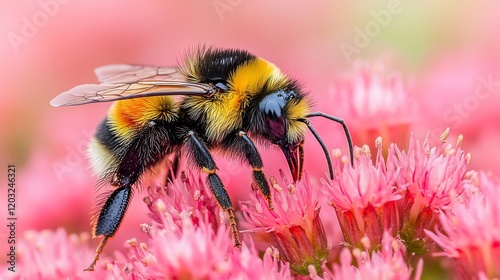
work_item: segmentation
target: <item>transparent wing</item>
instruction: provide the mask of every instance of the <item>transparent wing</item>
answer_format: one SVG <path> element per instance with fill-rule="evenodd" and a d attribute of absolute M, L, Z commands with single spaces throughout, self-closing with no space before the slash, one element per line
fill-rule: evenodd
<path fill-rule="evenodd" d="M 105 102 L 150 96 L 169 95 L 209 95 L 213 90 L 212 86 L 202 83 L 196 83 L 187 81 L 185 77 L 174 68 L 157 67 L 137 65 L 116 64 L 100 67 L 94 70 L 101 84 L 86 84 L 77 86 L 67 91 L 62 93 L 53 99 L 50 103 L 54 107 L 65 106 L 79 105 L 97 102 Z"/>
<path fill-rule="evenodd" d="M 118 64 L 113 65 L 108 65 L 96 68 L 95 73 L 98 79 L 102 83 L 133 83 L 144 80 L 158 81 L 165 80 L 182 80 L 183 78 L 174 67 L 158 67 L 138 65 Z"/>

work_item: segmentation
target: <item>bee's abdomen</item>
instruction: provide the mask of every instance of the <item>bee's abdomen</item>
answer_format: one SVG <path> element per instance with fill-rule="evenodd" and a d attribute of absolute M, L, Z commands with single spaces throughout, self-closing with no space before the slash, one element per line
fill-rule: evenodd
<path fill-rule="evenodd" d="M 168 96 L 160 96 L 125 100 L 121 100 L 113 104 L 104 120 L 100 124 L 94 137 L 91 141 L 88 152 L 94 172 L 103 175 L 118 172 L 120 166 L 122 166 L 127 154 L 135 154 L 136 160 L 140 162 L 138 169 L 139 173 L 163 157 L 167 152 L 171 152 L 173 148 L 178 142 L 175 133 L 175 129 L 178 125 L 178 119 L 177 106 L 172 97 Z M 132 148 L 137 151 L 131 153 Z"/>
<path fill-rule="evenodd" d="M 95 174 L 100 175 L 104 173 L 107 170 L 118 164 L 117 151 L 116 151 L 120 145 L 124 145 L 123 140 L 120 140 L 118 136 L 111 130 L 108 124 L 108 117 L 106 117 L 100 124 L 97 129 L 97 132 L 91 140 L 87 152 L 88 156 L 90 160 L 91 166 Z"/>

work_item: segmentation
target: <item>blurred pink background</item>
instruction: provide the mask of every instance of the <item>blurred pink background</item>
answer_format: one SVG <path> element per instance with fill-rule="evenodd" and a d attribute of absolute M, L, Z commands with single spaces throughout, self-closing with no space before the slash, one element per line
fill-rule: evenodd
<path fill-rule="evenodd" d="M 446 127 L 452 128 L 452 134 L 464 134 L 464 150 L 473 154 L 469 169 L 482 169 L 500 174 L 500 157 L 497 148 L 500 142 L 500 38 L 500 2 L 496 1 L 430 1 L 333 1 L 311 4 L 301 1 L 248 1 L 242 0 L 198 1 L 129 1 L 28 0 L 24 1 L 1 1 L 0 6 L 0 82 L 2 90 L 0 137 L 0 206 L 0 218 L 6 222 L 7 209 L 6 180 L 7 164 L 15 164 L 17 168 L 17 239 L 25 230 L 64 227 L 70 232 L 90 231 L 90 212 L 95 194 L 95 178 L 91 174 L 85 154 L 86 145 L 96 126 L 104 117 L 110 104 L 95 104 L 75 107 L 53 108 L 48 102 L 58 94 L 81 83 L 96 83 L 93 68 L 112 63 L 125 63 L 159 65 L 175 65 L 187 48 L 203 44 L 246 49 L 273 62 L 283 70 L 301 81 L 317 102 L 317 109 L 343 117 L 349 125 L 349 115 L 342 115 L 343 109 L 337 107 L 333 93 L 335 78 L 351 71 L 353 60 L 384 61 L 387 73 L 398 72 L 413 96 L 417 111 L 409 130 L 422 139 L 429 130 L 434 140 Z M 220 159 L 220 174 L 229 189 L 234 204 L 247 197 L 250 190 L 250 169 L 240 168 L 239 163 Z M 120 230 L 107 249 L 122 248 L 124 240 L 141 235 L 138 224 L 146 220 L 143 193 L 137 193 Z M 309 133 L 306 149 L 306 169 L 310 176 L 322 177 L 327 170 L 322 151 Z M 347 153 L 347 146 L 340 126 L 320 120 L 313 120 L 329 149 L 338 148 Z M 263 152 L 267 176 L 279 176 L 278 169 L 282 168 L 288 172 L 284 158 L 279 151 Z M 0 252 L 3 259 L 7 246 L 6 235 L 3 229 L 0 235 Z M 356 48 L 357 52 L 347 56 L 344 48 L 348 45 Z M 236 184 L 235 177 L 244 178 L 248 183 Z M 367 141 L 355 145 L 373 144 L 375 136 Z M 375 117 L 367 126 L 378 125 Z M 364 32 L 365 40 L 361 40 L 358 32 Z"/>

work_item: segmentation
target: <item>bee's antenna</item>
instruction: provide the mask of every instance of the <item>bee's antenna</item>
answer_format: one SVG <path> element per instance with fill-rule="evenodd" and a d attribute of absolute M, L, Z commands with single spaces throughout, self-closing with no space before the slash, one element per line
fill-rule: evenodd
<path fill-rule="evenodd" d="M 321 146 L 327 160 L 330 175 L 330 179 L 333 180 L 334 177 L 332 163 L 330 155 L 327 148 L 325 144 L 317 132 L 310 123 L 308 119 L 297 119 L 297 120 L 302 122 L 305 123 Z"/>
<path fill-rule="evenodd" d="M 306 118 L 315 117 L 320 116 L 341 124 L 344 130 L 348 144 L 350 157 L 351 166 L 354 167 L 354 163 L 353 146 L 352 139 L 350 134 L 348 128 L 343 119 L 319 112 L 317 112 L 306 115 Z"/>
<path fill-rule="evenodd" d="M 321 112 L 315 112 L 309 114 L 305 116 L 306 118 L 317 117 L 323 117 L 336 122 L 342 125 L 348 144 L 351 165 L 353 168 L 354 164 L 353 145 L 351 136 L 347 127 L 343 119 L 338 118 Z M 331 180 L 333 178 L 333 172 L 330 157 L 326 146 L 318 134 L 307 119 L 297 119 L 306 124 L 312 133 L 320 144 L 324 152 L 328 162 L 330 173 Z"/>

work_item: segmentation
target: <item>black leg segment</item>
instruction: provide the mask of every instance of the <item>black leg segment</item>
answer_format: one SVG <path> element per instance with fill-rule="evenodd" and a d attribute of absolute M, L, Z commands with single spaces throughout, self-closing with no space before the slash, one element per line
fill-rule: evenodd
<path fill-rule="evenodd" d="M 224 187 L 220 178 L 217 174 L 213 173 L 214 174 L 208 174 L 208 180 L 210 184 L 213 193 L 219 205 L 223 209 L 227 212 L 229 216 L 229 220 L 235 247 L 240 247 L 241 245 L 238 234 L 237 227 L 232 205 L 229 197 Z"/>
<path fill-rule="evenodd" d="M 187 144 L 192 157 L 197 165 L 206 173 L 210 174 L 216 172 L 216 165 L 210 153 L 208 148 L 204 142 L 198 137 L 194 131 L 189 131 L 188 134 Z"/>
<path fill-rule="evenodd" d="M 120 142 L 119 139 L 109 127 L 105 127 L 101 128 L 101 140 L 106 140 L 105 136 L 112 140 L 102 144 L 115 154 L 117 163 L 108 170 L 103 178 L 116 188 L 103 202 L 98 205 L 99 212 L 95 213 L 92 221 L 93 227 L 93 236 L 104 236 L 96 250 L 96 254 L 93 261 L 86 270 L 94 270 L 94 267 L 107 241 L 114 236 L 120 225 L 131 200 L 132 192 L 132 188 L 137 182 L 142 174 L 152 166 L 165 157 L 166 153 L 166 148 L 172 138 L 170 132 L 166 126 L 161 126 L 154 122 L 150 122 L 150 124 L 138 131 L 130 141 L 124 141 Z"/>
<path fill-rule="evenodd" d="M 232 233 L 235 247 L 240 247 L 241 243 L 239 239 L 235 216 L 233 206 L 220 178 L 216 173 L 216 165 L 206 145 L 197 135 L 194 131 L 189 131 L 187 137 L 186 145 L 191 156 L 197 166 L 204 172 L 208 174 L 208 181 L 212 191 L 220 207 L 228 213 L 231 231 Z"/>
<path fill-rule="evenodd" d="M 130 201 L 131 193 L 131 187 L 122 187 L 118 188 L 110 195 L 102 208 L 96 223 L 94 231 L 96 236 L 100 236 L 102 235 L 112 237 L 117 230 L 128 207 Z"/>
<path fill-rule="evenodd" d="M 108 198 L 102 208 L 96 223 L 94 226 L 93 231 L 95 236 L 104 236 L 97 249 L 96 250 L 96 254 L 92 262 L 86 270 L 93 271 L 96 263 L 97 262 L 102 251 L 109 238 L 111 238 L 116 232 L 124 216 L 129 204 L 132 190 L 131 187 L 120 187 L 115 190 Z"/>
<path fill-rule="evenodd" d="M 299 157 L 299 169 L 298 180 L 300 180 L 302 178 L 304 170 L 304 140 L 302 140 L 299 145 L 298 149 Z"/>
<path fill-rule="evenodd" d="M 235 140 L 244 148 L 245 156 L 247 160 L 252 167 L 253 171 L 253 178 L 259 189 L 268 202 L 269 207 L 272 211 L 273 208 L 271 195 L 269 185 L 265 175 L 262 170 L 263 166 L 263 163 L 260 155 L 252 140 L 247 136 L 245 132 L 239 130 L 238 135 L 239 140 Z"/>

